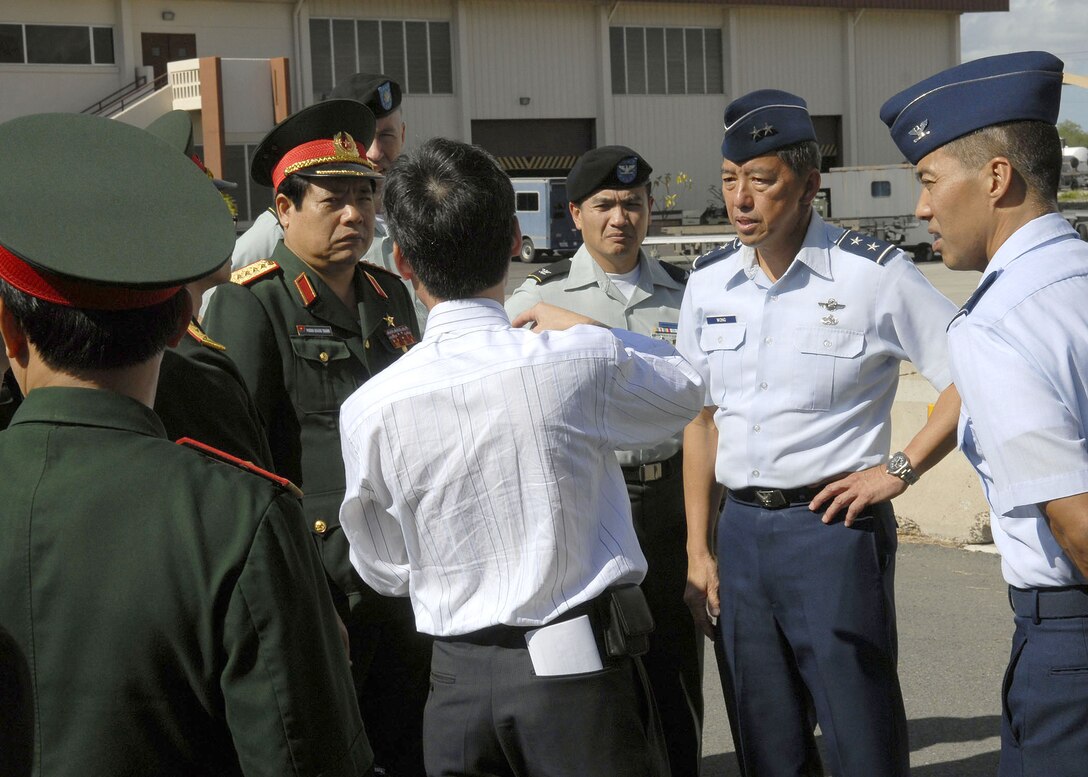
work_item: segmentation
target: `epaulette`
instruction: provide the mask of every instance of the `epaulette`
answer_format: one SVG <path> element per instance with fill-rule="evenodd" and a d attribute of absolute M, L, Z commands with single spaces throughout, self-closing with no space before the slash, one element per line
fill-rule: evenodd
<path fill-rule="evenodd" d="M 870 236 L 855 230 L 845 230 L 836 242 L 837 246 L 846 252 L 867 258 L 879 265 L 883 265 L 894 255 L 897 248 L 894 244 Z"/>
<path fill-rule="evenodd" d="M 372 270 L 390 276 L 399 281 L 403 281 L 403 278 L 397 273 L 383 266 L 366 261 L 360 260 L 359 264 L 366 270 Z"/>
<path fill-rule="evenodd" d="M 947 332 L 951 327 L 952 323 L 961 316 L 966 316 L 970 314 L 983 296 L 996 280 L 1001 271 L 997 271 L 987 275 L 952 319 L 946 328 Z"/>
<path fill-rule="evenodd" d="M 236 467 L 273 482 L 289 492 L 297 498 L 302 498 L 303 492 L 297 486 L 287 479 L 263 469 L 248 461 L 239 458 L 201 442 L 188 437 L 177 439 L 176 444 L 191 448 L 211 458 Z"/>
<path fill-rule="evenodd" d="M 245 286 L 279 269 L 279 265 L 275 262 L 269 259 L 262 259 L 238 269 L 231 273 L 230 281 L 233 283 Z"/>
<path fill-rule="evenodd" d="M 691 271 L 680 267 L 669 262 L 663 261 L 659 261 L 661 268 L 675 281 L 681 284 L 686 284 Z"/>
<path fill-rule="evenodd" d="M 738 237 L 724 245 L 710 251 L 702 255 L 695 259 L 692 265 L 692 272 L 702 269 L 739 251 L 743 245 Z"/>
<path fill-rule="evenodd" d="M 564 259 L 545 266 L 528 275 L 527 277 L 535 280 L 539 285 L 565 276 L 569 274 L 572 265 L 570 259 Z"/>
<path fill-rule="evenodd" d="M 200 327 L 196 322 L 192 321 L 188 324 L 187 333 L 202 345 L 214 350 L 223 351 L 227 350 L 225 346 L 211 339 Z"/>

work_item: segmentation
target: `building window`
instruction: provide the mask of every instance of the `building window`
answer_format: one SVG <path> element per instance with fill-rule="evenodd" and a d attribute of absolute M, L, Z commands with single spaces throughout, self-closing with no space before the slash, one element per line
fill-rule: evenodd
<path fill-rule="evenodd" d="M 238 209 L 238 221 L 237 226 L 241 229 L 247 228 L 262 212 L 273 205 L 274 193 L 271 188 L 259 185 L 251 179 L 249 173 L 257 144 L 228 144 L 225 148 L 222 177 L 237 184 L 237 188 L 225 192 L 232 197 Z M 202 145 L 195 145 L 194 152 L 199 158 L 204 159 L 204 149 Z"/>
<path fill-rule="evenodd" d="M 890 181 L 884 180 L 871 181 L 871 196 L 874 198 L 882 198 L 891 196 L 891 185 Z"/>
<path fill-rule="evenodd" d="M 112 27 L 95 27 L 79 25 L 0 24 L 0 63 L 36 64 L 111 65 L 115 63 Z"/>
<path fill-rule="evenodd" d="M 614 94 L 723 94 L 724 89 L 721 30 L 712 28 L 610 27 L 610 56 L 612 76 L 612 90 Z"/>
<path fill-rule="evenodd" d="M 453 86 L 450 22 L 438 21 L 357 20 L 349 19 L 310 18 L 310 39 L 313 93 L 316 100 L 325 99 L 339 81 L 357 72 L 384 73 L 398 82 L 406 94 L 452 94 Z"/>
<path fill-rule="evenodd" d="M 534 212 L 539 211 L 539 194 L 536 192 L 516 192 L 516 211 L 521 212 Z"/>

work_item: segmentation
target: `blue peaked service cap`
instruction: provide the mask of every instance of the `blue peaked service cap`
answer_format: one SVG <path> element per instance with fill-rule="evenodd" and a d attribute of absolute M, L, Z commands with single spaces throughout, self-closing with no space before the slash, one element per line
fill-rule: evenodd
<path fill-rule="evenodd" d="M 951 141 L 984 127 L 1011 121 L 1040 121 L 1055 125 L 1059 111 L 1064 62 L 1051 54 L 1040 51 L 1028 51 L 982 58 L 950 68 L 920 82 L 889 99 L 880 110 L 880 118 L 889 127 L 893 141 L 912 164 L 916 164 L 926 155 Z"/>
<path fill-rule="evenodd" d="M 729 103 L 724 112 L 724 125 L 725 133 L 721 148 L 723 157 L 738 165 L 756 157 L 771 153 L 782 147 L 799 142 L 816 140 L 816 134 L 804 100 L 797 96 L 781 90 L 765 89 L 751 92 Z"/>

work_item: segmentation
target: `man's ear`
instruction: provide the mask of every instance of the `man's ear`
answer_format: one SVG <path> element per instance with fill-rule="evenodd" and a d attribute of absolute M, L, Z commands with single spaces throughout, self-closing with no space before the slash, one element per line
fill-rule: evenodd
<path fill-rule="evenodd" d="M 25 367 L 28 352 L 26 335 L 18 324 L 14 315 L 2 300 L 0 300 L 0 337 L 5 354 L 12 366 L 19 365 Z"/>
<path fill-rule="evenodd" d="M 985 167 L 987 178 L 988 194 L 995 203 L 1007 195 L 1014 185 L 1016 176 L 1016 172 L 1007 157 L 999 156 L 990 160 Z"/>
<path fill-rule="evenodd" d="M 568 202 L 568 208 L 575 226 L 577 230 L 581 231 L 582 227 L 581 218 L 581 210 L 580 205 L 573 202 Z"/>
<path fill-rule="evenodd" d="M 403 278 L 410 281 L 416 277 L 414 269 L 409 261 L 403 254 L 398 244 L 394 240 L 392 250 L 392 254 L 395 266 L 398 273 Z"/>
<path fill-rule="evenodd" d="M 294 206 L 291 200 L 284 194 L 278 192 L 275 196 L 274 203 L 275 214 L 281 226 L 286 229 L 290 220 L 290 217 L 294 210 Z"/>
<path fill-rule="evenodd" d="M 819 170 L 810 170 L 805 182 L 804 192 L 801 201 L 803 205 L 811 205 L 819 191 L 821 180 L 821 176 Z"/>
<path fill-rule="evenodd" d="M 167 344 L 171 348 L 176 347 L 184 336 L 192 319 L 194 304 L 192 296 L 186 288 L 182 288 L 179 292 L 183 297 L 185 304 L 182 309 L 175 324 L 175 328 L 170 337 Z"/>
<path fill-rule="evenodd" d="M 522 243 L 522 237 L 520 224 L 515 214 L 512 218 L 513 220 L 513 237 L 510 255 L 510 257 L 516 257 L 521 253 Z M 574 207 L 571 203 L 572 213 Z"/>

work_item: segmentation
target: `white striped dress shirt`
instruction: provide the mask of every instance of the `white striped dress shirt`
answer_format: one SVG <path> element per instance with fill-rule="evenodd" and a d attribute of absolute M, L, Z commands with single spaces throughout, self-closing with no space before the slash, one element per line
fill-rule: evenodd
<path fill-rule="evenodd" d="M 512 328 L 502 306 L 488 299 L 443 302 L 432 309 L 425 338 L 392 366 L 369 380 L 343 405 L 340 422 L 348 491 L 339 518 L 351 546 L 351 561 L 366 582 L 382 594 L 411 597 L 419 631 L 440 636 L 464 634 L 498 624 L 536 627 L 597 596 L 612 584 L 641 582 L 647 566 L 633 529 L 629 501 L 614 449 L 650 444 L 675 434 L 701 410 L 704 390 L 698 374 L 668 344 L 625 331 L 586 326 L 539 334 Z"/>

